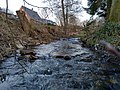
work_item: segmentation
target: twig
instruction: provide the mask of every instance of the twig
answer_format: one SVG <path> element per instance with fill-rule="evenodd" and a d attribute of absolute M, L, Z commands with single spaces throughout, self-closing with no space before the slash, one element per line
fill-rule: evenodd
<path fill-rule="evenodd" d="M 8 0 L 6 0 L 6 22 L 10 32 L 12 36 L 12 39 L 15 46 L 15 40 L 14 35 L 11 28 L 8 23 Z M 16 46 L 15 47 L 15 53 L 14 51 L 15 59 L 14 57 L 15 61 L 17 61 L 17 57 Z M 18 61 L 18 62 L 27 73 L 28 73 L 28 72 L 24 66 Z"/>
<path fill-rule="evenodd" d="M 101 39 L 100 44 L 105 45 L 105 46 L 107 50 L 108 51 L 120 58 L 120 52 L 114 48 L 111 44 L 103 40 L 102 41 Z"/>

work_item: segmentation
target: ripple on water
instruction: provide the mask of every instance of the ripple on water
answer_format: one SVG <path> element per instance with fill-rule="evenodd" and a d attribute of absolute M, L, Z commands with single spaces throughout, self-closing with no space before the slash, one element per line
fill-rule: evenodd
<path fill-rule="evenodd" d="M 88 49 L 81 47 L 81 44 L 80 39 L 76 38 L 72 38 L 68 39 L 62 39 L 58 41 L 53 42 L 49 44 L 45 44 L 38 46 L 35 47 L 35 51 L 40 58 L 31 63 L 26 61 L 22 60 L 19 62 L 14 59 L 14 57 L 11 57 L 5 60 L 0 66 L 0 73 L 1 71 L 0 78 L 0 90 L 119 90 L 120 86 L 120 71 L 119 66 L 114 65 L 106 62 L 107 61 L 103 59 L 108 59 L 108 57 L 103 58 L 103 54 L 102 57 L 97 57 Z M 65 61 L 64 57 L 66 56 L 70 57 L 70 59 Z M 56 58 L 56 56 L 62 56 L 62 58 Z"/>

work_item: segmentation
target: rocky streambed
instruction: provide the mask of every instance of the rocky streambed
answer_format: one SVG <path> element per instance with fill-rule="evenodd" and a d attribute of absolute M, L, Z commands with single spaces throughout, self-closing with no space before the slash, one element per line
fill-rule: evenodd
<path fill-rule="evenodd" d="M 30 60 L 25 58 L 20 58 L 20 54 L 18 53 L 16 57 L 12 56 L 8 58 L 3 62 L 0 65 L 0 90 L 120 90 L 120 66 L 119 61 L 115 60 L 112 58 L 107 54 L 100 54 L 99 56 L 95 53 L 91 51 L 87 48 L 83 48 L 82 46 L 82 42 L 77 38 L 71 38 L 67 39 L 63 39 L 53 42 L 49 44 L 45 44 L 31 48 L 35 51 L 37 59 L 30 62 Z"/>

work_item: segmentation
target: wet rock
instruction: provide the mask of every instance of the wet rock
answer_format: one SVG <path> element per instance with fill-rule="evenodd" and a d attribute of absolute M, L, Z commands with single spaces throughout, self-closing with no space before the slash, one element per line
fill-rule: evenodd
<path fill-rule="evenodd" d="M 1 75 L 0 76 L 0 81 L 2 82 L 6 81 L 6 76 L 7 75 L 3 74 Z"/>
<path fill-rule="evenodd" d="M 59 55 L 58 55 L 54 57 L 59 58 L 66 60 L 71 60 L 71 56 Z"/>
<path fill-rule="evenodd" d="M 26 59 L 29 60 L 34 60 L 38 59 L 38 55 L 37 57 L 36 54 L 33 50 L 21 50 L 20 52 L 21 56 L 17 58 L 19 59 L 18 60 Z"/>
<path fill-rule="evenodd" d="M 35 60 L 39 58 L 38 57 L 34 55 L 25 55 L 25 57 L 31 60 Z"/>
<path fill-rule="evenodd" d="M 52 75 L 52 71 L 49 69 L 45 69 L 47 70 L 41 70 L 38 72 L 39 74 L 48 75 Z"/>
<path fill-rule="evenodd" d="M 72 56 L 75 57 L 80 57 L 82 55 L 79 54 L 74 55 L 76 56 Z"/>
<path fill-rule="evenodd" d="M 49 70 L 45 70 L 44 72 L 44 75 L 52 75 L 52 71 L 48 69 Z"/>
<path fill-rule="evenodd" d="M 64 60 L 71 60 L 71 57 L 69 56 L 64 56 Z"/>
<path fill-rule="evenodd" d="M 20 56 L 19 55 L 18 60 L 29 60 L 30 61 L 38 59 L 40 57 L 33 55 L 22 55 L 24 56 Z"/>
<path fill-rule="evenodd" d="M 35 55 L 36 53 L 32 50 L 21 50 L 20 52 L 21 56 L 24 55 Z"/>
<path fill-rule="evenodd" d="M 64 58 L 64 56 L 58 55 L 59 56 L 54 56 L 57 58 Z"/>
<path fill-rule="evenodd" d="M 86 59 L 82 59 L 79 61 L 88 62 L 92 62 L 92 59 L 90 58 L 84 58 Z"/>

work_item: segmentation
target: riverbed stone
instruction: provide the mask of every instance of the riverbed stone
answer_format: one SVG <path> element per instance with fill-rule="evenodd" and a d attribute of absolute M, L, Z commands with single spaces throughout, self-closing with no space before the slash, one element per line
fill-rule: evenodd
<path fill-rule="evenodd" d="M 92 62 L 92 59 L 90 58 L 83 58 L 85 59 L 80 59 L 80 61 L 87 62 Z"/>
<path fill-rule="evenodd" d="M 34 50 L 20 50 L 21 57 L 20 55 L 18 58 L 18 60 L 29 60 L 31 63 L 33 59 L 34 60 L 35 60 L 39 58 L 40 57 L 36 56 L 36 52 L 35 54 Z"/>
<path fill-rule="evenodd" d="M 39 74 L 44 75 L 52 75 L 53 71 L 49 69 L 45 69 L 47 70 L 41 70 L 37 73 Z"/>
<path fill-rule="evenodd" d="M 22 55 L 24 56 L 20 56 L 19 55 L 18 60 L 29 60 L 31 63 L 33 59 L 34 60 L 35 60 L 39 58 L 38 56 L 32 55 Z"/>
<path fill-rule="evenodd" d="M 71 60 L 71 57 L 69 56 L 64 56 L 64 60 Z"/>
<path fill-rule="evenodd" d="M 54 57 L 66 60 L 71 60 L 71 56 L 62 55 L 58 55 Z"/>
<path fill-rule="evenodd" d="M 64 58 L 64 56 L 60 55 L 58 55 L 54 57 L 58 58 Z"/>
<path fill-rule="evenodd" d="M 32 50 L 28 50 L 30 49 L 26 50 L 20 50 L 20 54 L 23 55 L 31 55 L 29 54 L 34 55 L 35 55 L 35 52 Z"/>

